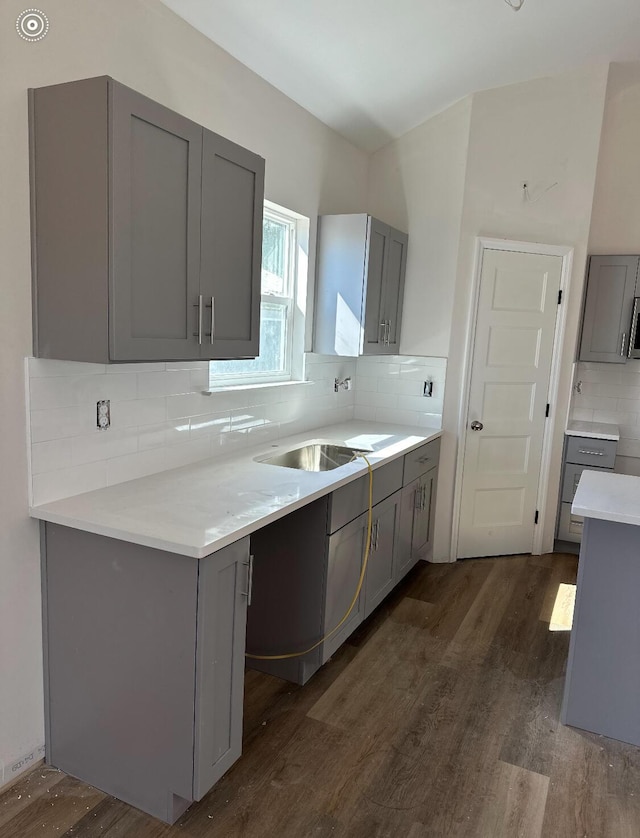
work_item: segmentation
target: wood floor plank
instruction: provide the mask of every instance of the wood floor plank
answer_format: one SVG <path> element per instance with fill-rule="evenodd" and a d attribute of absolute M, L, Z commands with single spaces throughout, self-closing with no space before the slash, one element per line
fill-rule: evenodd
<path fill-rule="evenodd" d="M 540 838 L 541 835 L 549 783 L 548 777 L 499 761 L 494 774 L 494 780 L 487 801 L 482 810 L 477 829 L 477 835 L 496 836 L 510 836 L 510 838 Z"/>
<path fill-rule="evenodd" d="M 19 778 L 16 783 L 5 789 L 0 795 L 0 829 L 22 811 L 33 806 L 38 799 L 48 795 L 51 791 L 65 776 L 62 772 L 45 765 L 41 765 Z"/>
<path fill-rule="evenodd" d="M 576 556 L 565 555 L 468 560 L 452 565 L 418 565 L 406 581 L 303 688 L 257 672 L 246 672 L 243 756 L 199 803 L 194 803 L 173 827 L 166 825 L 65 775 L 38 768 L 0 796 L 0 838 L 32 838 L 43 835 L 88 838 L 340 838 L 633 838 L 640 837 L 640 749 L 562 726 L 559 717 L 570 632 L 550 632 L 546 615 L 554 586 L 575 581 Z"/>
<path fill-rule="evenodd" d="M 105 798 L 105 794 L 88 785 L 68 776 L 63 777 L 48 793 L 38 797 L 35 802 L 21 811 L 3 825 L 0 836 L 9 836 L 17 838 L 31 838 L 48 834 L 63 833 L 75 824 L 82 817 Z"/>
<path fill-rule="evenodd" d="M 516 560 L 507 559 L 503 562 L 494 564 L 475 597 L 453 637 L 441 661 L 443 665 L 454 668 L 481 664 L 489 650 L 505 613 L 510 604 L 520 574 L 526 571 L 526 566 Z"/>

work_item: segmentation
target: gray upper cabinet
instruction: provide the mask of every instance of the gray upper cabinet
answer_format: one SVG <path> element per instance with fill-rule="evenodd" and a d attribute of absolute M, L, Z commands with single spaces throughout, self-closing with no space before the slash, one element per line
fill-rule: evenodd
<path fill-rule="evenodd" d="M 30 91 L 33 268 L 34 280 L 34 353 L 40 357 L 107 363 L 114 362 L 249 357 L 258 354 L 264 160 L 108 77 L 99 77 Z"/>
<path fill-rule="evenodd" d="M 201 291 L 208 321 L 202 352 L 203 357 L 218 358 L 256 357 L 259 353 L 262 229 L 264 185 L 264 161 L 256 155 L 216 134 L 205 130 L 203 141 L 203 170 L 201 243 Z"/>
<path fill-rule="evenodd" d="M 597 362 L 626 363 L 629 346 L 630 328 L 640 256 L 590 256 L 579 360 Z"/>
<path fill-rule="evenodd" d="M 194 335 L 197 313 L 193 306 L 198 300 L 200 281 L 200 203 L 203 128 L 122 85 L 111 83 L 110 87 L 111 135 L 110 155 L 111 177 L 109 198 L 110 252 L 112 269 L 109 273 L 110 343 L 109 359 L 115 361 L 192 358 L 195 346 Z"/>
<path fill-rule="evenodd" d="M 365 214 L 348 214 L 344 215 L 326 215 L 319 218 L 314 347 L 318 353 L 354 356 L 365 354 L 397 354 L 399 346 L 408 240 L 407 235 Z"/>

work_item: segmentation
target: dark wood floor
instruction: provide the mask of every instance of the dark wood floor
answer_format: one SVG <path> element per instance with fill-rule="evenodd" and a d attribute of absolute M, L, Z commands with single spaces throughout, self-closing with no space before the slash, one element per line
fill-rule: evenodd
<path fill-rule="evenodd" d="M 165 836 L 266 837 L 435 838 L 466 836 L 477 838 L 638 838 L 640 834 L 640 749 L 562 726 L 559 713 L 569 633 L 548 631 L 551 611 L 559 583 L 575 581 L 576 557 L 557 555 L 473 560 L 451 565 L 420 565 L 380 609 L 303 689 L 251 671 L 247 676 L 244 756 L 202 802 L 195 805 L 171 828 L 55 770 L 39 767 L 0 796 L 0 837 L 64 836 L 68 838 L 161 838 Z"/>

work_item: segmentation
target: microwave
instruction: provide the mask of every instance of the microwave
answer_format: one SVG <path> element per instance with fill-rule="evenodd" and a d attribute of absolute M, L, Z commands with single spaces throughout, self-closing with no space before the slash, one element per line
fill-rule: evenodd
<path fill-rule="evenodd" d="M 628 353 L 627 352 L 629 358 L 633 358 L 640 359 L 640 297 L 634 297 L 633 311 L 630 330 L 630 335 Z"/>

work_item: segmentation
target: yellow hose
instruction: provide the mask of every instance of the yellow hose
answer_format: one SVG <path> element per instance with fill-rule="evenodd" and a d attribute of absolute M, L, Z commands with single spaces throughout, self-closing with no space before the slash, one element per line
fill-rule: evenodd
<path fill-rule="evenodd" d="M 360 595 L 369 559 L 372 529 L 373 473 L 371 465 L 367 457 L 363 454 L 358 454 L 353 457 L 362 457 L 368 466 L 369 477 L 368 510 L 367 533 L 365 551 L 360 575 L 355 593 L 347 611 L 335 627 L 314 644 L 303 651 L 273 655 L 260 655 L 245 653 L 245 657 L 254 660 L 284 660 L 303 656 L 319 647 L 342 627 L 352 612 Z"/>

